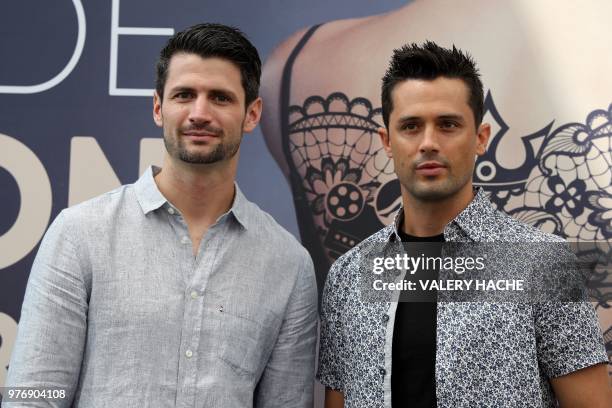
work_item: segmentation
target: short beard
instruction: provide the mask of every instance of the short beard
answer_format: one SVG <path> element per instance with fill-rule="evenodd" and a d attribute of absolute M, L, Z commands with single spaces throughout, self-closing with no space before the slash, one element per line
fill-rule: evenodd
<path fill-rule="evenodd" d="M 236 155 L 240 147 L 241 139 L 236 142 L 228 143 L 220 143 L 209 153 L 204 154 L 191 152 L 185 148 L 183 141 L 179 139 L 176 144 L 164 137 L 164 144 L 170 156 L 179 158 L 183 162 L 191 164 L 210 164 L 229 159 Z"/>
<path fill-rule="evenodd" d="M 402 183 L 410 195 L 423 202 L 436 202 L 441 201 L 458 193 L 462 189 L 464 185 L 470 181 L 471 175 L 463 179 L 450 178 L 446 180 L 446 182 L 439 186 L 431 188 L 421 188 L 414 183 L 410 182 L 406 183 Z"/>

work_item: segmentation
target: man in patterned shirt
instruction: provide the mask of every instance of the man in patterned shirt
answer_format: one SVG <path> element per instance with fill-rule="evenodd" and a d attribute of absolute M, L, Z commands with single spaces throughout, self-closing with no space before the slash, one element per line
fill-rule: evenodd
<path fill-rule="evenodd" d="M 521 223 L 493 208 L 482 190 L 473 188 L 474 157 L 485 153 L 491 127 L 483 122 L 483 86 L 473 60 L 460 50 L 443 48 L 430 41 L 421 46 L 413 45 L 396 50 L 383 81 L 382 106 L 385 127 L 378 130 L 386 152 L 394 161 L 395 171 L 400 182 L 403 205 L 394 222 L 365 240 L 336 261 L 328 274 L 323 295 L 319 379 L 326 387 L 326 407 L 475 407 L 553 407 L 556 399 L 562 407 L 609 407 L 612 403 L 605 364 L 607 359 L 595 311 L 589 302 L 424 302 L 370 301 L 361 293 L 365 277 L 364 259 L 391 242 L 445 241 L 451 242 L 560 243 L 561 239 Z M 543 260 L 546 266 L 556 260 L 550 255 L 535 253 L 523 257 Z M 556 244 L 560 258 L 568 256 L 562 244 Z"/>

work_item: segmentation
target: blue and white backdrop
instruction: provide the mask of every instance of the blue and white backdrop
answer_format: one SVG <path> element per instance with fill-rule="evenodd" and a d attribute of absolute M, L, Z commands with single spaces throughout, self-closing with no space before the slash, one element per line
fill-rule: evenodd
<path fill-rule="evenodd" d="M 454 44 L 472 54 L 481 68 L 486 91 L 486 119 L 494 128 L 488 152 L 476 162 L 475 183 L 484 187 L 497 207 L 526 222 L 578 242 L 597 242 L 594 256 L 609 256 L 612 239 L 612 27 L 609 23 L 612 5 L 608 0 L 575 1 L 416 1 L 320 0 L 283 2 L 276 0 L 219 2 L 202 0 L 59 1 L 11 0 L 2 3 L 0 17 L 0 258 L 0 387 L 4 382 L 29 271 L 40 239 L 59 210 L 135 180 L 149 164 L 160 163 L 163 152 L 160 130 L 153 124 L 151 112 L 155 59 L 168 36 L 192 24 L 208 21 L 238 26 L 250 37 L 266 61 L 263 80 L 264 118 L 260 129 L 244 138 L 237 181 L 246 194 L 301 240 L 314 257 L 320 286 L 331 261 L 390 220 L 399 202 L 399 184 L 375 134 L 382 122 L 379 95 L 380 79 L 393 49 L 405 43 L 431 39 L 447 46 Z M 604 268 L 593 290 L 608 349 L 612 353 L 611 279 Z"/>

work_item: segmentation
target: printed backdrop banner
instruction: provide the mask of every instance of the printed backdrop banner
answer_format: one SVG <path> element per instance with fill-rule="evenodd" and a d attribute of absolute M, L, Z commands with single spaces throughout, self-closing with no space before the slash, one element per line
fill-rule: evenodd
<path fill-rule="evenodd" d="M 486 121 L 492 124 L 492 138 L 486 155 L 477 159 L 474 181 L 488 192 L 494 205 L 521 220 L 574 241 L 598 241 L 598 255 L 609 256 L 612 239 L 612 154 L 612 27 L 606 17 L 612 14 L 612 3 L 606 0 L 572 1 L 390 1 L 349 0 L 296 2 L 273 1 L 111 0 L 91 2 L 68 0 L 49 2 L 24 0 L 4 2 L 1 13 L 0 70 L 0 307 L 0 387 L 4 383 L 28 275 L 40 241 L 49 224 L 62 209 L 135 180 L 149 164 L 160 164 L 163 151 L 161 133 L 152 120 L 154 65 L 159 51 L 170 35 L 198 22 L 218 22 L 239 27 L 248 35 L 266 61 L 261 93 L 265 103 L 262 126 L 243 140 L 237 181 L 246 195 L 302 240 L 314 259 L 320 289 L 332 261 L 391 220 L 399 204 L 399 184 L 375 131 L 381 125 L 380 80 L 394 47 L 428 39 L 471 52 L 481 69 L 486 95 Z M 609 353 L 612 349 L 610 281 L 605 272 L 594 291 Z"/>

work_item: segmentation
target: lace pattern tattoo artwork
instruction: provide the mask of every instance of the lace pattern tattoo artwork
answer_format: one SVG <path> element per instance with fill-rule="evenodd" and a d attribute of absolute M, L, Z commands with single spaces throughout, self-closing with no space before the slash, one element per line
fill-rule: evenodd
<path fill-rule="evenodd" d="M 309 250 L 315 264 L 319 289 L 321 293 L 327 272 L 332 262 L 359 242 L 391 222 L 401 203 L 399 182 L 393 170 L 393 163 L 384 152 L 377 131 L 383 124 L 381 108 L 373 106 L 371 101 L 363 97 L 352 98 L 341 92 L 333 92 L 326 97 L 314 95 L 306 98 L 302 104 L 291 103 L 290 87 L 293 65 L 298 54 L 319 26 L 313 26 L 302 37 L 287 60 L 283 73 L 280 97 L 283 153 L 289 168 L 289 176 L 302 242 Z M 612 105 L 590 112 L 583 122 L 556 125 L 554 121 L 528 135 L 514 135 L 495 105 L 491 91 L 485 96 L 485 121 L 492 124 L 492 133 L 486 153 L 477 158 L 474 173 L 474 184 L 484 189 L 495 207 L 530 225 L 561 236 L 578 246 L 577 256 L 590 267 L 589 292 L 599 308 L 609 309 L 612 303 L 612 275 L 610 271 L 612 248 Z M 502 153 L 499 143 L 506 137 L 519 138 L 524 159 L 518 167 L 505 168 L 498 159 Z M 612 356 L 612 328 L 604 328 L 607 351 Z"/>
<path fill-rule="evenodd" d="M 492 136 L 487 152 L 476 160 L 474 184 L 483 187 L 496 207 L 522 221 L 564 237 L 570 241 L 587 242 L 581 255 L 599 265 L 592 280 L 599 283 L 592 289 L 600 307 L 610 307 L 612 283 L 607 273 L 612 239 L 612 162 L 611 155 L 612 133 L 612 106 L 591 112 L 583 123 L 570 123 L 555 128 L 553 123 L 529 135 L 521 137 L 525 160 L 518 168 L 506 169 L 496 160 L 499 156 L 498 145 L 510 129 L 497 110 L 490 91 L 485 98 L 486 117 L 496 130 Z M 307 205 L 307 212 L 298 216 L 307 218 L 308 222 L 316 226 L 308 241 L 318 241 L 325 254 L 317 259 L 327 259 L 326 263 L 316 268 L 326 271 L 332 262 L 357 243 L 390 222 L 401 203 L 399 183 L 393 171 L 392 161 L 385 154 L 376 130 L 382 123 L 381 111 L 364 98 L 349 99 L 344 93 L 336 92 L 326 97 L 311 96 L 300 106 L 294 105 L 289 108 L 289 131 L 286 138 L 291 166 L 294 193 L 301 194 Z"/>
<path fill-rule="evenodd" d="M 330 259 L 335 259 L 370 233 L 373 227 L 387 225 L 400 205 L 399 184 L 393 172 L 392 163 L 386 155 L 378 139 L 377 130 L 382 120 L 380 108 L 374 110 L 369 101 L 363 98 L 349 100 L 344 94 L 337 92 L 324 99 L 317 96 L 309 97 L 302 106 L 292 106 L 289 111 L 291 124 L 289 138 L 291 158 L 302 183 L 299 187 L 304 193 L 317 228 L 318 238 L 323 241 Z M 388 202 L 384 198 L 393 199 Z"/>
<path fill-rule="evenodd" d="M 300 105 L 291 102 L 292 68 L 299 53 L 320 25 L 308 29 L 290 54 L 283 71 L 280 100 L 283 153 L 289 168 L 289 176 L 302 242 L 309 251 L 315 264 L 320 294 L 327 272 L 332 262 L 359 242 L 391 222 L 401 203 L 399 183 L 393 171 L 393 163 L 385 154 L 376 129 L 383 125 L 381 110 L 364 97 L 351 98 L 342 92 L 334 92 L 326 96 L 310 96 Z M 476 159 L 474 184 L 483 188 L 497 208 L 528 224 L 563 237 L 578 246 L 577 256 L 589 265 L 591 275 L 589 289 L 597 308 L 609 309 L 612 304 L 612 275 L 609 271 L 612 259 L 612 106 L 594 110 L 581 122 L 556 125 L 553 121 L 543 128 L 525 136 L 511 134 L 511 129 L 496 108 L 491 91 L 485 97 L 485 121 L 492 124 L 492 133 L 486 153 Z M 518 167 L 506 168 L 497 160 L 503 153 L 499 147 L 505 137 L 519 138 L 524 159 Z M 612 357 L 612 327 L 603 329 L 608 355 Z"/>

